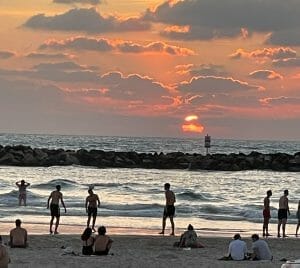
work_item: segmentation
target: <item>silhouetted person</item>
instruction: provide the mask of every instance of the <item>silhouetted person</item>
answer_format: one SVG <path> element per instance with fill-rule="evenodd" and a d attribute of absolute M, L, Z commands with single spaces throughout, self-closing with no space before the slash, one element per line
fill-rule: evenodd
<path fill-rule="evenodd" d="M 280 232 L 280 228 L 282 224 L 282 231 L 283 237 L 287 237 L 286 232 L 285 234 L 287 219 L 290 214 L 289 208 L 288 199 L 287 197 L 289 193 L 288 190 L 284 190 L 284 195 L 280 197 L 279 201 L 278 220 L 278 232 L 277 236 L 280 237 L 281 237 Z"/>
<path fill-rule="evenodd" d="M 10 260 L 7 248 L 3 245 L 2 241 L 2 237 L 0 234 L 0 267 L 3 268 L 8 268 L 8 264 L 10 263 Z"/>
<path fill-rule="evenodd" d="M 18 218 L 15 222 L 16 227 L 10 231 L 10 243 L 9 243 L 11 248 L 24 248 L 28 246 L 27 241 L 27 233 L 26 229 L 21 227 L 21 220 L 19 219 Z"/>
<path fill-rule="evenodd" d="M 270 198 L 272 195 L 272 191 L 270 190 L 267 191 L 267 195 L 264 199 L 264 205 L 263 216 L 264 220 L 263 225 L 263 236 L 270 236 L 268 229 L 269 221 L 271 217 L 270 206 Z"/>
<path fill-rule="evenodd" d="M 175 208 L 174 204 L 176 201 L 175 195 L 173 191 L 170 190 L 170 185 L 169 183 L 165 183 L 164 187 L 165 191 L 166 204 L 164 209 L 162 223 L 162 230 L 160 233 L 160 234 L 164 234 L 166 225 L 166 220 L 168 216 L 169 218 L 171 223 L 172 229 L 172 231 L 170 235 L 174 235 L 174 231 L 175 225 L 174 227 L 174 222 L 173 218 L 175 213 Z"/>
<path fill-rule="evenodd" d="M 298 220 L 297 226 L 296 229 L 296 238 L 298 236 L 298 232 L 300 225 L 300 201 L 299 199 L 298 205 L 298 209 L 296 215 L 296 216 Z"/>
<path fill-rule="evenodd" d="M 86 199 L 85 205 L 86 211 L 88 214 L 87 227 L 91 226 L 90 225 L 91 216 L 93 217 L 92 226 L 92 230 L 95 231 L 95 224 L 97 216 L 97 207 L 101 208 L 100 207 L 100 200 L 97 194 L 94 194 L 92 189 L 89 189 L 88 192 L 89 194 Z"/>
<path fill-rule="evenodd" d="M 94 254 L 97 255 L 108 255 L 110 249 L 112 245 L 113 241 L 107 234 L 106 236 L 106 229 L 104 226 L 100 226 L 98 229 L 98 234 L 95 238 L 94 247 Z"/>
<path fill-rule="evenodd" d="M 93 253 L 93 248 L 95 239 L 94 238 L 92 235 L 92 229 L 88 227 L 84 230 L 84 231 L 81 237 L 82 243 L 82 254 L 85 255 L 92 255 Z"/>
<path fill-rule="evenodd" d="M 61 186 L 59 185 L 57 185 L 55 191 L 52 191 L 48 199 L 47 205 L 47 209 L 49 209 L 49 204 L 51 199 L 50 210 L 51 214 L 50 227 L 50 234 L 52 234 L 53 233 L 52 228 L 54 217 L 56 218 L 55 229 L 54 234 L 58 234 L 58 229 L 60 217 L 60 209 L 59 204 L 60 200 L 64 208 L 66 214 L 66 208 L 63 199 L 63 194 L 59 191 L 61 190 Z"/>
<path fill-rule="evenodd" d="M 30 183 L 26 182 L 24 181 L 26 180 L 23 180 L 16 182 L 17 187 L 18 185 L 19 191 L 19 198 L 18 196 L 19 202 L 19 206 L 21 206 L 22 202 L 22 200 L 25 207 L 26 205 L 27 194 L 26 189 L 29 185 L 30 187 Z"/>

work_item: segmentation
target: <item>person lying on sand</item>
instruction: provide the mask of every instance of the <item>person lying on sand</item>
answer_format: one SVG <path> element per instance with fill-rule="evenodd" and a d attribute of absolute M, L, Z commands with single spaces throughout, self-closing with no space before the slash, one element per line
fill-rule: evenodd
<path fill-rule="evenodd" d="M 186 231 L 182 234 L 179 242 L 175 242 L 174 245 L 175 247 L 188 248 L 202 248 L 205 246 L 201 244 L 201 243 L 197 241 L 197 234 L 194 230 L 193 226 L 190 224 L 189 224 Z"/>
<path fill-rule="evenodd" d="M 108 255 L 110 249 L 112 245 L 113 241 L 110 237 L 106 235 L 106 229 L 104 226 L 100 226 L 98 229 L 98 234 L 100 234 L 95 237 L 94 248 L 94 254 L 97 255 Z"/>

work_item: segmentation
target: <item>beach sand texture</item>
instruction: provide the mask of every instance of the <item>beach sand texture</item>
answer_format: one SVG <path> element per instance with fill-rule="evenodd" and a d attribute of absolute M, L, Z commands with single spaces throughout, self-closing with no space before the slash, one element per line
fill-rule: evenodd
<path fill-rule="evenodd" d="M 273 262 L 257 261 L 258 262 L 248 261 L 237 262 L 231 261 L 222 261 L 216 260 L 226 253 L 231 238 L 221 237 L 200 237 L 200 240 L 206 247 L 202 249 L 195 249 L 187 250 L 175 248 L 172 246 L 174 242 L 179 240 L 178 236 L 173 237 L 169 236 L 133 235 L 110 235 L 114 242 L 111 252 L 115 255 L 103 256 L 81 256 L 63 255 L 64 251 L 61 247 L 71 247 L 75 253 L 81 253 L 81 247 L 80 234 L 74 235 L 31 235 L 29 239 L 30 248 L 24 249 L 9 249 L 11 260 L 9 267 L 41 267 L 45 268 L 56 267 L 74 267 L 140 267 L 144 268 L 149 267 L 280 267 L 285 262 L 279 261 L 283 258 L 290 260 L 294 260 L 300 258 L 300 238 L 295 238 L 281 239 L 273 238 L 267 239 L 274 258 Z M 251 242 L 249 238 L 245 239 L 249 250 L 251 247 Z M 6 242 L 9 236 L 3 236 Z"/>

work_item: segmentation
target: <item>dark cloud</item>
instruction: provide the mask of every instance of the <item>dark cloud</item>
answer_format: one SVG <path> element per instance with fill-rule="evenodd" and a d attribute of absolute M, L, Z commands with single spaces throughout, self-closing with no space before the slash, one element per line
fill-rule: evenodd
<path fill-rule="evenodd" d="M 249 76 L 250 77 L 255 79 L 264 80 L 272 80 L 283 79 L 283 76 L 276 72 L 271 70 L 257 70 L 255 71 L 250 73 Z"/>
<path fill-rule="evenodd" d="M 273 66 L 278 67 L 300 67 L 300 58 L 289 58 L 287 59 L 283 59 L 275 60 L 272 62 Z"/>
<path fill-rule="evenodd" d="M 232 78 L 219 77 L 209 76 L 202 76 L 193 78 L 188 82 L 184 82 L 179 85 L 178 88 L 181 92 L 192 93 L 202 94 L 207 93 L 216 93 L 214 94 L 223 93 L 227 93 L 239 91 L 244 92 L 248 90 L 258 90 L 263 88 L 258 86 L 249 84 L 246 82 L 235 80 Z"/>
<path fill-rule="evenodd" d="M 36 29 L 46 30 L 69 31 L 77 31 L 91 33 L 118 32 L 129 31 L 144 31 L 150 29 L 150 24 L 141 20 L 138 18 L 130 18 L 123 20 L 113 16 L 104 17 L 93 8 L 87 9 L 82 8 L 80 9 L 72 9 L 62 14 L 51 16 L 47 16 L 44 14 L 39 14 L 32 17 L 25 22 L 24 26 L 29 28 Z"/>
<path fill-rule="evenodd" d="M 16 54 L 14 52 L 8 51 L 0 51 L 0 59 L 7 59 L 15 56 Z"/>
<path fill-rule="evenodd" d="M 142 45 L 134 42 L 118 40 L 116 41 L 103 38 L 97 38 L 79 37 L 75 37 L 60 41 L 51 39 L 40 46 L 40 49 L 66 49 L 87 50 L 104 52 L 109 51 L 116 51 L 126 53 L 165 53 L 165 54 L 181 56 L 194 55 L 195 53 L 189 49 L 171 45 L 159 41 L 150 43 L 146 45 Z"/>
<path fill-rule="evenodd" d="M 260 99 L 261 104 L 266 105 L 270 105 L 274 106 L 281 105 L 300 105 L 300 98 L 297 98 L 282 96 L 274 98 L 268 98 Z"/>
<path fill-rule="evenodd" d="M 294 46 L 300 46 L 300 41 L 299 26 L 299 24 L 297 28 L 287 29 L 280 31 L 276 31 L 270 34 L 265 42 L 267 44 L 277 45 Z"/>
<path fill-rule="evenodd" d="M 62 53 L 56 53 L 54 54 L 44 53 L 33 52 L 26 55 L 27 58 L 36 59 L 66 59 L 70 59 L 75 58 L 75 56 L 70 54 Z"/>
<path fill-rule="evenodd" d="M 237 36 L 242 29 L 247 29 L 247 34 L 250 35 L 254 32 L 261 32 L 265 33 L 272 32 L 281 32 L 296 30 L 299 28 L 300 24 L 299 16 L 300 12 L 300 2 L 296 0 L 288 0 L 284 1 L 280 0 L 226 0 L 222 1 L 216 0 L 185 0 L 176 2 L 170 1 L 166 2 L 160 5 L 154 10 L 147 10 L 144 15 L 145 19 L 150 21 L 163 23 L 171 25 L 185 26 L 189 26 L 188 31 L 180 31 L 172 30 L 166 31 L 162 34 L 174 39 L 208 39 L 224 37 L 232 37 Z M 289 39 L 285 42 L 288 43 Z"/>
<path fill-rule="evenodd" d="M 235 52 L 228 56 L 232 59 L 250 58 L 253 59 L 262 59 L 266 58 L 273 59 L 281 59 L 292 58 L 296 57 L 297 53 L 295 50 L 289 47 L 279 47 L 275 48 L 267 48 L 259 49 L 248 52 L 242 49 L 239 49 Z"/>

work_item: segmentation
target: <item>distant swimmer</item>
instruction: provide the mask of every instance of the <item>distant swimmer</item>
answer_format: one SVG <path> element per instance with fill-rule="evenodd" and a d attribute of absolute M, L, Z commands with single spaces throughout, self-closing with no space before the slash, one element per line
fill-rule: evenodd
<path fill-rule="evenodd" d="M 166 203 L 163 214 L 162 226 L 162 230 L 160 233 L 160 234 L 164 234 L 165 230 L 166 222 L 167 217 L 169 217 L 171 223 L 172 229 L 172 231 L 170 235 L 174 235 L 174 220 L 173 220 L 175 213 L 175 208 L 174 204 L 176 201 L 175 195 L 173 191 L 170 190 L 170 184 L 166 182 L 164 186 L 165 192 Z"/>
<path fill-rule="evenodd" d="M 93 217 L 92 225 L 92 229 L 94 232 L 96 231 L 95 226 L 95 224 L 97 216 L 97 207 L 100 208 L 100 200 L 98 195 L 94 193 L 92 189 L 90 187 L 88 191 L 89 195 L 86 198 L 85 207 L 88 214 L 87 227 L 89 227 L 91 218 L 92 215 Z"/>
<path fill-rule="evenodd" d="M 18 185 L 19 191 L 19 198 L 18 196 L 19 202 L 19 206 L 21 206 L 22 202 L 22 200 L 25 207 L 26 205 L 27 194 L 26 189 L 29 185 L 30 187 L 30 183 L 26 182 L 24 181 L 26 180 L 23 180 L 16 182 L 17 187 Z"/>
<path fill-rule="evenodd" d="M 282 231 L 283 237 L 287 237 L 286 233 L 285 232 L 288 215 L 290 215 L 288 200 L 288 197 L 287 197 L 289 193 L 288 190 L 284 190 L 284 195 L 280 197 L 279 201 L 278 220 L 278 237 L 281 237 L 280 232 L 280 228 L 282 224 Z"/>
<path fill-rule="evenodd" d="M 263 236 L 270 236 L 268 229 L 269 221 L 271 217 L 270 208 L 270 198 L 272 195 L 272 191 L 270 190 L 267 191 L 267 195 L 264 199 L 264 203 L 263 216 L 264 220 L 263 225 Z"/>
<path fill-rule="evenodd" d="M 57 185 L 55 191 L 52 191 L 48 199 L 47 205 L 47 209 L 49 209 L 49 203 L 50 205 L 50 210 L 51 214 L 50 227 L 50 234 L 52 234 L 53 233 L 52 228 L 54 217 L 56 217 L 56 221 L 54 234 L 58 234 L 58 229 L 60 217 L 60 211 L 59 204 L 60 200 L 64 208 L 66 214 L 66 207 L 63 200 L 63 194 L 59 191 L 61 190 L 61 186 L 59 185 Z M 50 199 L 51 200 L 51 204 L 50 204 Z"/>

